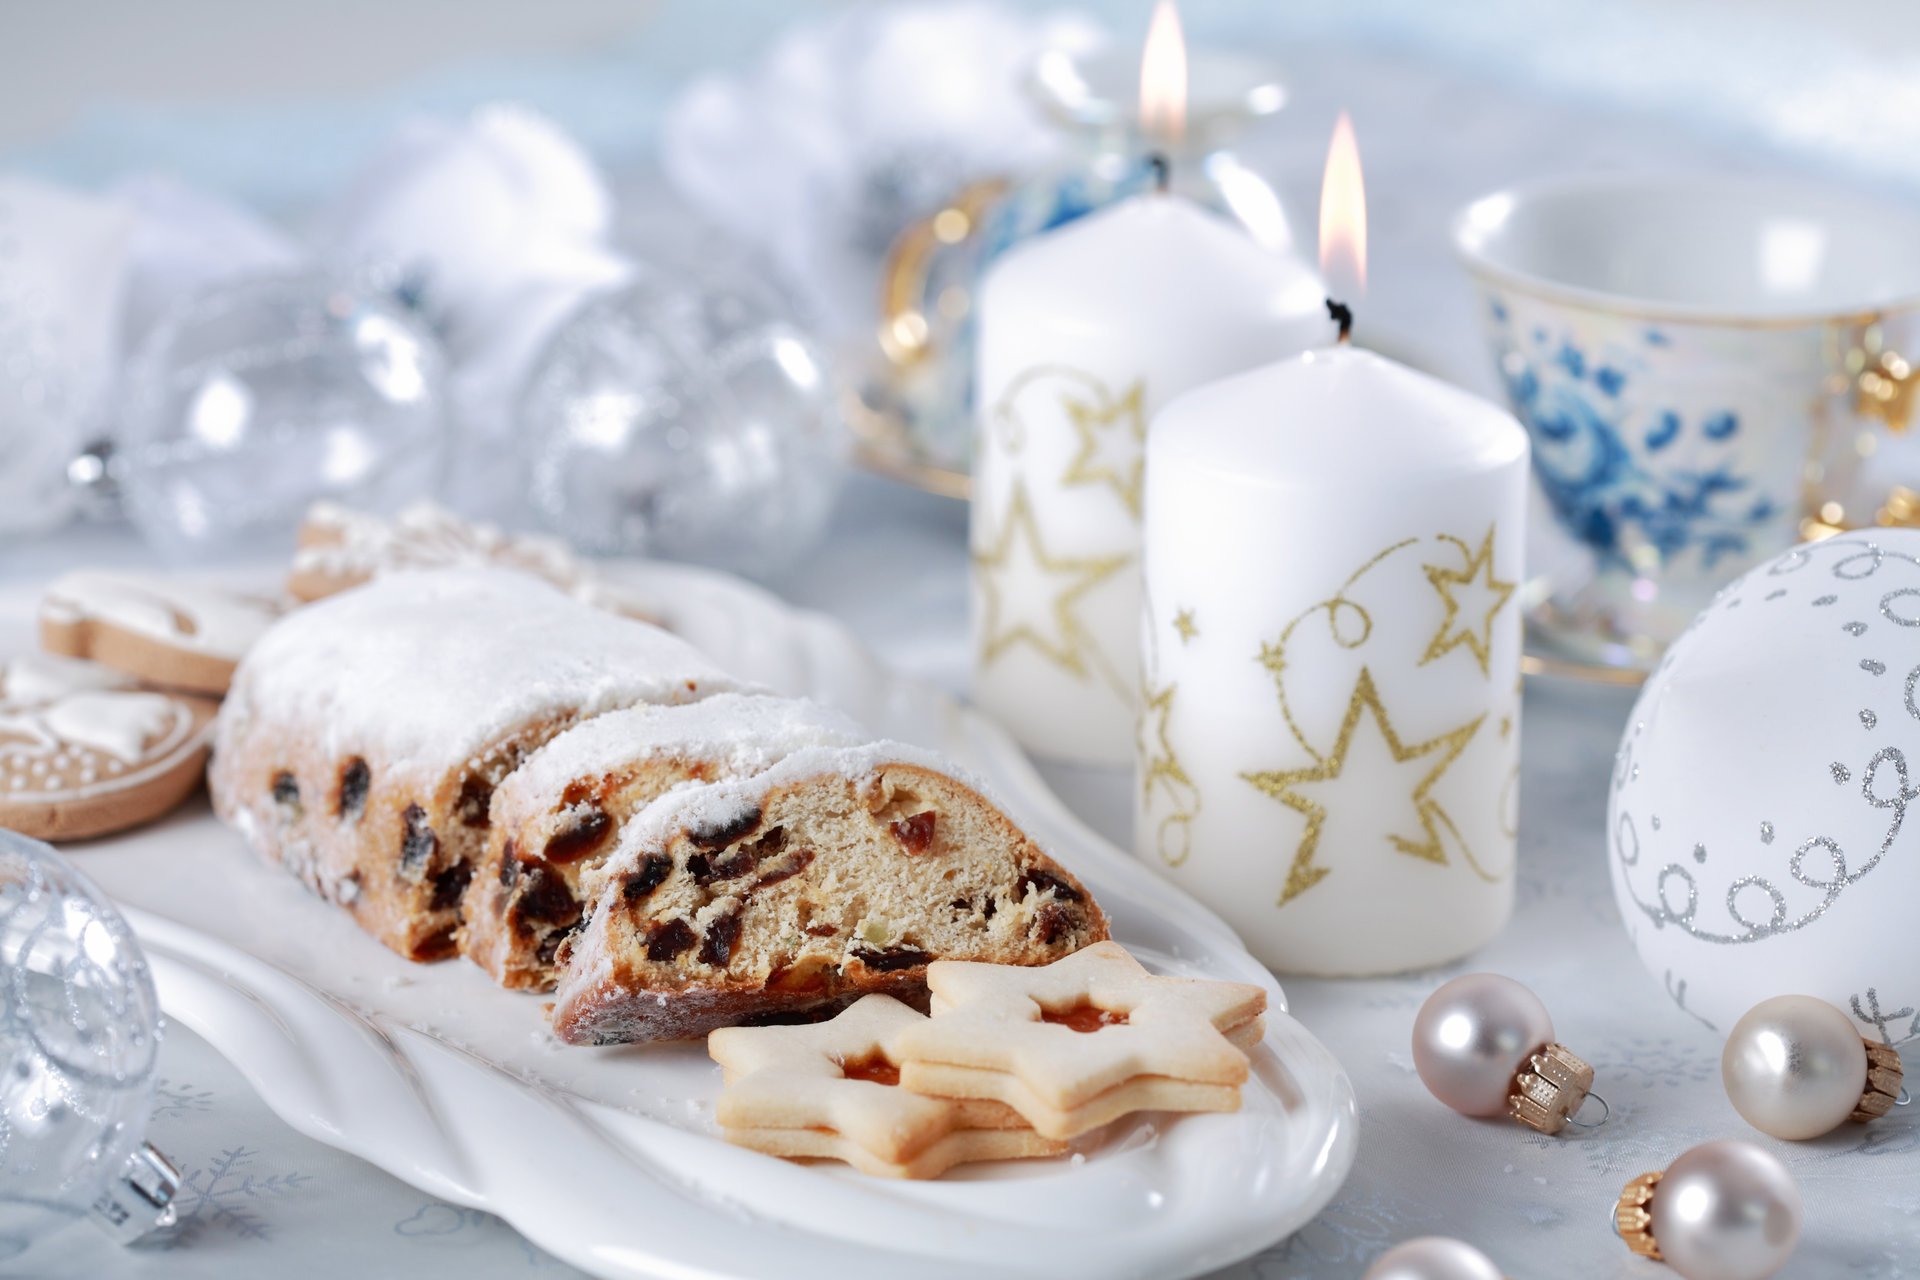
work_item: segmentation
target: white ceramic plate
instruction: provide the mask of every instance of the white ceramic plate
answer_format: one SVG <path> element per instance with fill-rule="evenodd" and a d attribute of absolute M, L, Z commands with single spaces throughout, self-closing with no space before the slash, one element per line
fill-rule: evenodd
<path fill-rule="evenodd" d="M 1195 1276 L 1254 1253 L 1304 1225 L 1334 1194 L 1354 1160 L 1356 1125 L 1352 1086 L 1331 1054 L 1286 1013 L 1282 991 L 1216 917 L 1086 828 L 1052 795 L 1015 745 L 990 722 L 931 687 L 889 673 L 842 627 L 730 578 L 675 566 L 620 565 L 676 630 L 739 675 L 840 706 L 879 733 L 940 749 L 984 777 L 1018 820 L 1092 888 L 1124 944 L 1155 970 L 1255 982 L 1268 988 L 1272 1011 L 1239 1114 L 1137 1118 L 1082 1141 L 1074 1158 L 965 1167 L 940 1181 L 904 1184 L 864 1177 L 834 1164 L 795 1165 L 727 1145 L 710 1120 L 719 1076 L 699 1045 L 564 1048 L 546 1032 L 543 998 L 504 991 L 458 960 L 424 967 L 392 955 L 278 869 L 260 862 L 197 801 L 165 821 L 122 837 L 67 847 L 74 860 L 124 906 L 147 951 L 166 1012 L 229 1057 L 277 1114 L 301 1132 L 366 1159 L 433 1196 L 497 1213 L 545 1250 L 604 1277 Z M 0 593 L 0 643 L 10 649 L 31 643 L 31 592 Z"/>

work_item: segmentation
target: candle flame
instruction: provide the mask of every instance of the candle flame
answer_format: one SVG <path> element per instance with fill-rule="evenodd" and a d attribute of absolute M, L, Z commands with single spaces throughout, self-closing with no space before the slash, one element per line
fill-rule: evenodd
<path fill-rule="evenodd" d="M 1140 88 L 1140 117 L 1142 130 L 1149 138 L 1164 144 L 1177 144 L 1184 137 L 1188 94 L 1188 68 L 1184 36 L 1174 0 L 1158 0 L 1151 20 L 1142 60 Z"/>
<path fill-rule="evenodd" d="M 1364 184 L 1357 143 L 1349 116 L 1343 110 L 1335 126 L 1324 171 L 1319 222 L 1320 263 L 1330 288 L 1352 286 L 1357 293 L 1365 293 L 1367 261 L 1367 235 Z"/>

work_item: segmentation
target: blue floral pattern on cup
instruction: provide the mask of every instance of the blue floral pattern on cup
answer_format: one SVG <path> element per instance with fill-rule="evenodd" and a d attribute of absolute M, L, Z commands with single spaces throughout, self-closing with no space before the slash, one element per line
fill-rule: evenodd
<path fill-rule="evenodd" d="M 1741 414 L 1728 405 L 1687 412 L 1646 394 L 1653 363 L 1672 350 L 1674 340 L 1659 327 L 1635 327 L 1594 346 L 1544 324 L 1517 325 L 1506 303 L 1492 296 L 1487 303 L 1499 370 L 1513 407 L 1532 435 L 1534 472 L 1550 505 L 1567 530 L 1593 551 L 1602 568 L 1630 569 L 1629 551 L 1648 546 L 1666 563 L 1696 551 L 1702 569 L 1733 571 L 1758 550 L 1773 550 L 1787 502 L 1749 468 Z"/>

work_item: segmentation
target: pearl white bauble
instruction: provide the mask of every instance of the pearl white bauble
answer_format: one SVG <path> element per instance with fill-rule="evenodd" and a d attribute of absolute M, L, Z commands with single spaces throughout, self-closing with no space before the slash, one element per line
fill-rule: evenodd
<path fill-rule="evenodd" d="M 1748 1123 L 1774 1137 L 1790 1140 L 1808 1139 L 1828 1133 L 1848 1119 L 1865 1089 L 1868 1064 L 1864 1042 L 1847 1016 L 1826 1002 L 1808 996 L 1782 995 L 1756 1005 L 1732 1028 L 1722 1055 L 1722 1078 L 1730 1101 Z"/>
<path fill-rule="evenodd" d="M 1467 974 L 1445 983 L 1428 998 L 1415 1018 L 1412 1046 L 1415 1067 L 1425 1085 L 1441 1102 L 1466 1115 L 1487 1116 L 1506 1113 L 1514 1079 L 1530 1054 L 1554 1038 L 1552 1021 L 1543 1003 L 1523 984 L 1495 973 Z"/>
<path fill-rule="evenodd" d="M 1791 1175 L 1776 1158 L 1749 1143 L 1717 1140 L 1691 1149 L 1669 1166 L 1656 1186 L 1649 1207 L 1652 1235 L 1668 1265 L 1685 1280 L 1761 1280 L 1774 1274 L 1791 1258 L 1801 1230 L 1802 1201 Z"/>
<path fill-rule="evenodd" d="M 1678 1005 L 1724 1034 L 1753 1005 L 1787 991 L 1814 995 L 1848 1014 L 1862 1036 L 1899 1042 L 1915 1033 L 1914 1018 L 1888 1015 L 1920 1004 L 1920 931 L 1912 927 L 1911 904 L 1920 898 L 1920 815 L 1905 823 L 1907 805 L 1920 791 L 1920 717 L 1920 530 L 1880 529 L 1845 534 L 1795 549 L 1727 586 L 1672 647 L 1649 679 L 1624 731 L 1612 782 L 1606 847 L 1618 906 L 1644 965 Z"/>
<path fill-rule="evenodd" d="M 1405 1241 L 1381 1256 L 1365 1274 L 1363 1280 L 1504 1280 L 1501 1271 L 1483 1252 L 1463 1242 L 1446 1237 L 1430 1236 Z"/>

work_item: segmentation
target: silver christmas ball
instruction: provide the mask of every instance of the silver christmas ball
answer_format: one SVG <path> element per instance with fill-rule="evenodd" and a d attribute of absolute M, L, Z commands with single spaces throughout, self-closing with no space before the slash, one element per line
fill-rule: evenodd
<path fill-rule="evenodd" d="M 1731 1030 L 1722 1055 L 1722 1079 L 1732 1105 L 1752 1126 L 1778 1139 L 1803 1140 L 1826 1134 L 1848 1119 L 1865 1090 L 1868 1067 L 1866 1046 L 1847 1015 L 1825 1001 L 1805 995 L 1782 995 L 1757 1004 Z"/>
<path fill-rule="evenodd" d="M 0 1262 L 24 1250 L 35 1238 L 85 1213 L 139 1146 L 151 1111 L 161 1019 L 148 968 L 129 927 L 106 898 L 48 846 L 0 828 L 0 1223 Z"/>
<path fill-rule="evenodd" d="M 158 323 L 131 369 L 125 421 L 115 473 L 129 515 L 145 537 L 176 558 L 288 537 L 310 503 L 321 498 L 384 512 L 438 490 L 448 451 L 444 406 L 444 363 L 438 343 L 404 308 L 375 293 L 318 273 L 250 277 L 211 286 Z"/>
<path fill-rule="evenodd" d="M 1794 1180 L 1778 1159 L 1750 1143 L 1718 1140 L 1690 1149 L 1666 1169 L 1650 1201 L 1651 1233 L 1666 1262 L 1685 1280 L 1764 1280 L 1785 1265 L 1797 1245 L 1802 1223 L 1802 1201 Z"/>
<path fill-rule="evenodd" d="M 1424 1084 L 1440 1101 L 1463 1114 L 1481 1116 L 1505 1114 L 1514 1079 L 1533 1051 L 1554 1040 L 1553 1024 L 1543 1003 L 1522 983 L 1495 973 L 1466 974 L 1442 985 L 1426 1000 L 1415 1019 L 1412 1043 L 1415 1066 Z"/>
<path fill-rule="evenodd" d="M 835 385 L 822 355 L 780 302 L 751 281 L 726 274 L 703 280 L 648 266 L 633 281 L 592 298 L 557 330 L 529 379 L 520 414 L 536 508 L 555 531 L 592 552 L 657 555 L 764 576 L 805 554 L 823 530 L 838 488 L 844 443 Z"/>
<path fill-rule="evenodd" d="M 1363 1280 L 1504 1280 L 1502 1272 L 1483 1252 L 1461 1241 L 1445 1237 L 1432 1236 L 1412 1239 L 1399 1244 L 1377 1259 L 1364 1275 Z"/>

